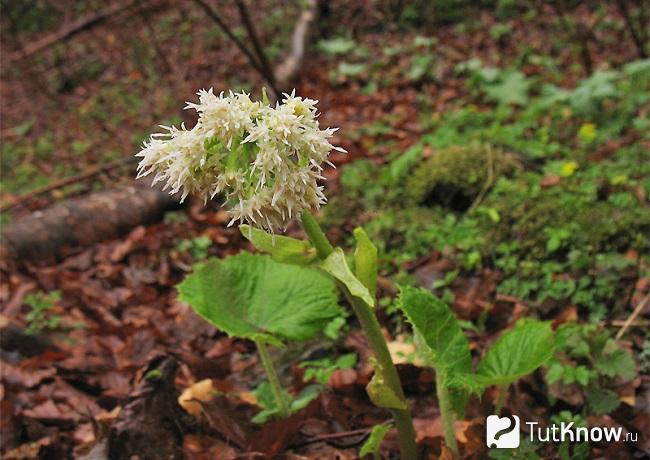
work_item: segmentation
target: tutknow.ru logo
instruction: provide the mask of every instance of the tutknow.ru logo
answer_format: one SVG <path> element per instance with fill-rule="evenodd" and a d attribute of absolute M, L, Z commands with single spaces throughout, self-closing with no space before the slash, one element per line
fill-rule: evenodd
<path fill-rule="evenodd" d="M 524 422 L 529 428 L 529 441 L 534 442 L 588 442 L 592 441 L 599 442 L 617 442 L 621 441 L 628 442 L 637 442 L 639 433 L 627 432 L 624 435 L 622 427 L 576 427 L 574 422 L 555 424 L 548 427 L 539 427 L 537 422 Z M 491 415 L 487 417 L 486 430 L 486 445 L 491 448 L 518 448 L 520 443 L 520 420 L 518 416 L 512 415 L 501 417 L 497 415 Z"/>
<path fill-rule="evenodd" d="M 520 441 L 520 420 L 518 416 L 512 415 L 501 417 L 497 415 L 491 415 L 487 417 L 486 438 L 486 442 L 489 448 L 515 448 L 519 447 Z"/>

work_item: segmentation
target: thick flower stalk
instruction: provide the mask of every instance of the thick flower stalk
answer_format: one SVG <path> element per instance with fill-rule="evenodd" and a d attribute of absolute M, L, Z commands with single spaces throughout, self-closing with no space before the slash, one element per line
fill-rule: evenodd
<path fill-rule="evenodd" d="M 192 129 L 160 126 L 167 132 L 152 135 L 137 155 L 142 158 L 138 167 L 138 177 L 154 174 L 154 183 L 162 181 L 172 194 L 180 193 L 182 201 L 191 193 L 208 200 L 221 193 L 224 197 L 233 222 L 247 223 L 271 232 L 285 229 L 290 220 L 326 202 L 322 189 L 317 182 L 321 178 L 322 164 L 329 163 L 328 157 L 331 150 L 345 151 L 329 142 L 336 128 L 320 129 L 317 119 L 316 101 L 286 93 L 282 102 L 273 107 L 251 100 L 248 94 L 243 93 L 216 96 L 212 89 L 198 91 L 199 103 L 187 103 L 186 109 L 194 109 L 198 114 L 198 121 Z"/>

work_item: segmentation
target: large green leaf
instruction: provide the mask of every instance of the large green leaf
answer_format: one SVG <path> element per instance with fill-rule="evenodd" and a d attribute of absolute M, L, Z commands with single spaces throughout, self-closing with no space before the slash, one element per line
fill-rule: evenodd
<path fill-rule="evenodd" d="M 443 370 L 449 374 L 467 372 L 471 371 L 471 357 L 467 339 L 453 313 L 445 303 L 428 290 L 402 286 L 399 298 L 399 305 L 416 332 L 427 347 L 425 356 L 437 370 Z"/>
<path fill-rule="evenodd" d="M 258 250 L 268 253 L 275 261 L 285 263 L 297 265 L 307 265 L 317 260 L 317 253 L 309 241 L 297 239 L 280 235 L 273 235 L 259 229 L 246 225 L 240 225 L 240 231 L 244 237 L 248 239 Z"/>
<path fill-rule="evenodd" d="M 340 313 L 335 292 L 335 285 L 330 278 L 314 269 L 275 262 L 268 256 L 243 252 L 235 256 L 220 260 L 214 259 L 196 266 L 194 273 L 187 277 L 178 287 L 180 299 L 189 304 L 205 319 L 231 336 L 267 341 L 279 345 L 282 340 L 299 340 L 308 339 L 324 328 L 328 321 Z"/>
<path fill-rule="evenodd" d="M 337 247 L 321 264 L 322 269 L 344 285 L 352 295 L 361 299 L 372 308 L 375 304 L 375 299 L 367 288 L 353 273 L 349 267 L 342 249 Z"/>
<path fill-rule="evenodd" d="M 484 89 L 489 99 L 493 100 L 501 104 L 514 104 L 522 106 L 526 105 L 528 101 L 528 94 L 531 83 L 524 74 L 516 70 L 507 70 L 503 71 L 499 82 L 490 85 L 486 85 Z"/>
<path fill-rule="evenodd" d="M 421 353 L 441 377 L 444 385 L 449 387 L 449 382 L 458 374 L 471 374 L 471 356 L 467 339 L 453 313 L 445 303 L 428 290 L 409 287 L 402 287 L 400 291 L 399 306 L 404 312 L 408 320 L 412 324 L 416 341 Z M 468 394 L 464 388 L 453 388 L 450 393 L 453 408 L 460 418 L 464 415 L 464 409 L 467 402 Z"/>
<path fill-rule="evenodd" d="M 518 379 L 532 372 L 552 357 L 554 346 L 553 332 L 549 322 L 542 322 L 534 320 L 520 320 L 513 329 L 505 333 L 492 345 L 483 358 L 479 366 L 478 375 L 484 377 L 492 384 L 508 385 Z"/>
<path fill-rule="evenodd" d="M 483 357 L 476 374 L 457 374 L 450 381 L 450 385 L 462 388 L 475 393 L 482 393 L 486 387 L 493 385 L 508 385 L 528 374 L 547 362 L 552 356 L 554 348 L 554 336 L 550 323 L 533 320 L 520 320 L 514 328 L 501 335 Z"/>
<path fill-rule="evenodd" d="M 358 227 L 353 232 L 356 243 L 356 248 L 354 253 L 355 263 L 355 275 L 366 287 L 374 298 L 375 296 L 378 273 L 377 268 L 377 249 L 362 228 Z"/>

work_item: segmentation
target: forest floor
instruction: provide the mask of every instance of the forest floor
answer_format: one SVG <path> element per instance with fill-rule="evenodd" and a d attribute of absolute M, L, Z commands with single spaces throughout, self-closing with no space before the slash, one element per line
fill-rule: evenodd
<path fill-rule="evenodd" d="M 435 374 L 415 361 L 409 330 L 396 313 L 394 299 L 398 283 L 430 288 L 450 303 L 463 324 L 475 357 L 521 317 L 534 316 L 568 328 L 570 339 L 557 344 L 553 361 L 510 387 L 505 411 L 544 425 L 563 419 L 593 426 L 620 426 L 639 437 L 637 442 L 574 444 L 524 442 L 518 452 L 488 451 L 484 441 L 485 417 L 493 413 L 496 391 L 474 399 L 456 429 L 463 458 L 644 458 L 650 454 L 648 303 L 649 162 L 650 62 L 640 59 L 614 1 L 592 10 L 583 6 L 560 15 L 550 6 L 522 11 L 481 10 L 436 25 L 361 2 L 332 2 L 295 87 L 298 95 L 318 99 L 321 125 L 341 127 L 332 143 L 350 152 L 331 157 L 337 168 L 324 171 L 329 202 L 320 217 L 332 241 L 349 248 L 348 231 L 361 224 L 379 245 L 381 265 L 380 314 L 413 412 L 422 458 L 448 458 L 435 392 Z M 101 458 L 111 430 L 147 426 L 160 435 L 159 450 L 188 458 L 355 458 L 373 426 L 390 420 L 389 413 L 372 405 L 364 390 L 372 375 L 368 345 L 352 317 L 333 335 L 275 351 L 285 386 L 296 395 L 305 385 L 306 367 L 323 388 L 318 397 L 289 419 L 257 424 L 250 421 L 261 409 L 254 389 L 265 379 L 253 342 L 226 337 L 177 300 L 176 286 L 199 260 L 253 250 L 216 202 L 191 201 L 156 223 L 131 229 L 127 234 L 86 247 L 71 248 L 54 264 L 2 262 L 0 433 L 3 458 Z M 195 123 L 181 107 L 201 88 L 259 90 L 260 80 L 242 56 L 192 2 L 154 2 L 136 12 L 127 10 L 25 59 L 15 53 L 58 29 L 66 14 L 43 3 L 28 14 L 18 14 L 2 32 L 2 178 L 0 204 L 6 205 L 44 185 L 132 155 L 157 124 Z M 126 163 L 96 176 L 26 200 L 1 215 L 4 226 L 64 198 L 133 183 L 135 163 Z M 269 0 L 253 12 L 271 60 L 281 60 L 296 12 Z M 396 456 L 398 440 L 391 431 L 380 447 L 384 459 Z M 185 414 L 175 400 L 183 392 Z M 626 324 L 637 305 L 642 313 Z M 577 36 L 586 26 L 594 37 Z"/>

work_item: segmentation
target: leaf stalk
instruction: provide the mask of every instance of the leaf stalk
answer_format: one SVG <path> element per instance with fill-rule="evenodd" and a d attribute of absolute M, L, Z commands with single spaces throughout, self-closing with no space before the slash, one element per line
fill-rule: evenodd
<path fill-rule="evenodd" d="M 255 341 L 261 361 L 272 389 L 272 391 L 277 403 L 280 417 L 284 419 L 289 416 L 289 409 L 280 383 L 279 378 L 269 354 L 266 344 L 261 341 L 257 340 Z"/>
<path fill-rule="evenodd" d="M 457 455 L 459 451 L 455 435 L 454 422 L 454 415 L 449 390 L 445 384 L 445 377 L 442 372 L 436 370 L 436 388 L 442 423 L 444 436 L 447 446 Z"/>

